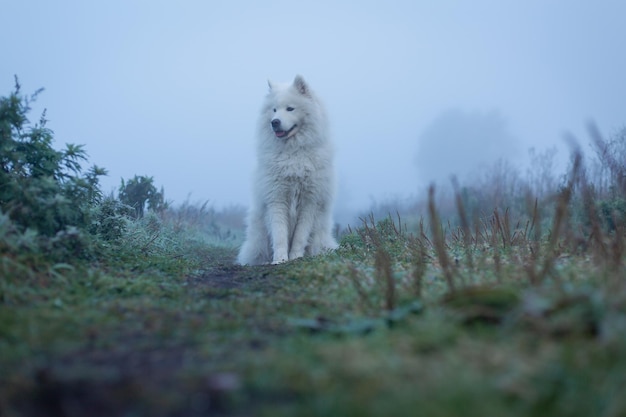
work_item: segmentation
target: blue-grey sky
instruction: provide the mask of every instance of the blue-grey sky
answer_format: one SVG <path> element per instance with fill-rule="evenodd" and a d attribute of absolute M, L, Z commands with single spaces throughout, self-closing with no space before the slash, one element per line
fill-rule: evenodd
<path fill-rule="evenodd" d="M 44 87 L 31 116 L 35 122 L 44 106 L 59 148 L 65 142 L 85 144 L 92 163 L 108 168 L 110 175 L 102 181 L 105 192 L 118 186 L 121 178 L 150 174 L 165 189 L 167 198 L 181 204 L 190 193 L 192 201 L 210 200 L 214 205 L 248 204 L 254 163 L 256 117 L 267 88 L 267 79 L 286 81 L 301 73 L 326 104 L 337 154 L 336 161 L 339 181 L 338 210 L 366 210 L 371 201 L 415 194 L 426 182 L 452 172 L 463 173 L 469 160 L 481 162 L 484 155 L 504 156 L 523 163 L 527 148 L 561 145 L 564 132 L 571 132 L 585 142 L 585 124 L 591 119 L 608 135 L 626 123 L 626 1 L 533 0 L 510 2 L 495 0 L 459 1 L 166 1 L 1 0 L 2 22 L 0 84 L 3 96 L 12 91 L 14 74 L 18 74 L 25 93 Z M 437 136 L 432 129 L 462 135 L 464 125 L 449 126 L 445 124 L 474 118 L 473 127 L 493 121 L 495 127 L 483 136 L 490 138 L 500 130 L 502 138 L 488 143 L 481 142 L 481 132 L 432 144 L 419 143 Z"/>

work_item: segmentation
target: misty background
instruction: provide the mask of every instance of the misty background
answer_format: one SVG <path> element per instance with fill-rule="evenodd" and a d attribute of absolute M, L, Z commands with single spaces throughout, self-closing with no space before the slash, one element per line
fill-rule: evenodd
<path fill-rule="evenodd" d="M 567 131 L 579 139 L 583 148 L 589 140 L 585 125 L 593 120 L 606 137 L 626 124 L 626 56 L 624 52 L 626 1 L 529 1 L 513 3 L 494 1 L 455 2 L 399 1 L 290 2 L 214 1 L 68 1 L 2 0 L 1 4 L 2 26 L 0 70 L 1 95 L 11 92 L 16 74 L 26 95 L 45 87 L 34 106 L 33 118 L 47 108 L 48 125 L 55 133 L 57 148 L 67 143 L 85 144 L 91 163 L 107 168 L 110 175 L 102 180 L 104 192 L 116 190 L 122 179 L 142 175 L 153 176 L 156 185 L 165 187 L 166 199 L 178 204 L 186 200 L 211 202 L 214 206 L 249 205 L 255 157 L 255 130 L 260 106 L 267 89 L 267 79 L 286 82 L 301 73 L 327 106 L 336 153 L 338 181 L 337 217 L 341 221 L 377 202 L 417 195 L 432 181 L 448 182 L 451 174 L 464 177 L 502 157 L 521 167 L 528 165 L 529 149 L 541 150 L 555 147 L 564 162 L 568 151 L 563 138 Z"/>

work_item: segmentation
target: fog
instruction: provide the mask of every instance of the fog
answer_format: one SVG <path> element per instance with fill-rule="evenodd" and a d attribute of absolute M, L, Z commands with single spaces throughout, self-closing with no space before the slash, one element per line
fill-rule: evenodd
<path fill-rule="evenodd" d="M 586 144 L 585 124 L 593 119 L 603 134 L 609 135 L 626 122 L 626 56 L 624 52 L 626 1 L 610 1 L 440 2 L 412 1 L 297 2 L 207 1 L 21 1 L 3 1 L 0 73 L 1 94 L 9 94 L 16 74 L 26 94 L 44 86 L 30 119 L 36 121 L 44 107 L 58 147 L 67 142 L 85 144 L 91 163 L 108 168 L 109 176 L 101 180 L 106 193 L 117 188 L 121 178 L 147 174 L 165 188 L 166 198 L 177 204 L 188 198 L 221 206 L 249 203 L 254 156 L 257 114 L 267 89 L 267 79 L 286 81 L 301 73 L 327 106 L 337 155 L 338 191 L 337 212 L 340 217 L 349 212 L 366 210 L 372 202 L 414 195 L 431 180 L 444 181 L 453 173 L 462 175 L 501 156 L 525 165 L 529 148 L 559 147 L 565 155 L 564 134 L 568 131 Z"/>

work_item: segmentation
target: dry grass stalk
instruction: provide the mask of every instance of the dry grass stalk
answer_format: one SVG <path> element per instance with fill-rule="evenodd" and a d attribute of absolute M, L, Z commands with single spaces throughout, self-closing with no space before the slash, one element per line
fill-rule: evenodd
<path fill-rule="evenodd" d="M 419 227 L 419 231 L 420 239 L 428 243 L 429 247 L 433 249 L 434 249 L 434 246 L 432 242 L 427 235 L 425 231 L 424 222 L 423 224 L 423 219 L 424 218 L 420 219 Z"/>
<path fill-rule="evenodd" d="M 583 181 L 582 186 L 583 205 L 586 211 L 586 214 L 590 221 L 591 230 L 588 241 L 592 248 L 594 258 L 598 261 L 608 258 L 608 251 L 603 237 L 604 235 L 600 221 L 600 216 L 595 207 L 595 201 L 591 187 L 586 181 Z"/>
<path fill-rule="evenodd" d="M 501 258 L 500 253 L 497 242 L 497 232 L 494 227 L 494 223 L 492 221 L 492 229 L 490 234 L 491 238 L 491 245 L 493 252 L 495 273 L 497 281 L 500 283 L 502 282 L 502 277 Z"/>
<path fill-rule="evenodd" d="M 615 229 L 611 231 L 605 229 L 602 225 L 602 219 L 596 208 L 592 187 L 585 178 L 582 185 L 584 204 L 587 210 L 587 214 L 591 222 L 591 234 L 589 240 L 592 244 L 595 261 L 603 261 L 613 275 L 619 278 L 623 273 L 623 259 L 625 255 L 626 226 L 622 217 L 617 212 L 611 213 L 611 219 Z M 613 188 L 612 192 L 622 198 L 626 197 L 626 161 L 618 160 L 612 150 L 612 145 L 603 139 L 598 129 L 594 124 L 589 124 L 589 131 L 601 162 L 609 168 Z"/>
<path fill-rule="evenodd" d="M 541 268 L 536 278 L 536 282 L 543 282 L 548 274 L 552 272 L 555 261 L 558 256 L 558 242 L 568 217 L 568 207 L 570 203 L 574 186 L 579 177 L 582 160 L 582 156 L 579 151 L 575 151 L 574 156 L 574 161 L 570 178 L 566 187 L 559 193 L 553 221 L 552 228 L 546 249 L 544 249 L 545 255 Z M 553 274 L 556 279 L 557 275 Z"/>
<path fill-rule="evenodd" d="M 396 284 L 393 277 L 392 262 L 391 256 L 384 246 L 383 241 L 384 237 L 378 229 L 376 223 L 373 213 L 369 214 L 368 218 L 362 219 L 363 227 L 357 230 L 362 240 L 368 245 L 372 246 L 375 252 L 375 278 L 377 283 L 384 291 L 384 299 L 385 309 L 392 310 L 396 307 Z M 358 279 L 358 271 L 353 266 L 351 277 L 361 298 L 365 300 L 369 300 L 365 290 Z M 401 237 L 403 234 L 399 213 L 398 215 L 398 224 L 397 227 L 390 215 L 391 232 L 397 237 Z"/>
<path fill-rule="evenodd" d="M 499 212 L 497 208 L 493 211 L 492 230 L 492 235 L 495 236 L 499 234 L 501 238 L 503 247 L 506 249 L 508 241 L 507 231 L 506 231 L 500 218 Z"/>
<path fill-rule="evenodd" d="M 461 224 L 462 234 L 466 257 L 468 266 L 470 270 L 474 270 L 474 266 L 471 243 L 472 241 L 472 235 L 466 211 L 463 203 L 461 194 L 459 190 L 458 182 L 456 178 L 453 179 L 453 184 L 455 191 L 455 198 L 457 209 L 459 216 Z"/>
<path fill-rule="evenodd" d="M 539 217 L 538 202 L 538 198 L 533 198 L 529 192 L 526 197 L 527 205 L 530 209 L 532 205 L 532 218 L 526 226 L 525 232 L 527 245 L 526 246 L 529 252 L 529 256 L 524 259 L 523 267 L 530 283 L 534 285 L 538 283 L 537 272 L 537 260 L 539 259 L 541 236 L 541 230 Z M 534 199 L 534 205 L 532 202 Z"/>
<path fill-rule="evenodd" d="M 411 258 L 413 262 L 413 268 L 411 272 L 411 282 L 413 291 L 416 297 L 421 298 L 422 295 L 423 279 L 426 273 L 427 267 L 428 252 L 425 244 L 423 240 L 411 236 L 410 240 Z M 421 230 L 422 234 L 423 230 Z"/>
<path fill-rule="evenodd" d="M 380 240 L 379 235 L 376 229 L 375 220 L 372 213 L 370 213 L 369 217 L 363 218 L 358 219 L 361 220 L 363 227 L 356 230 L 363 241 L 367 246 L 374 245 L 372 246 L 376 247 L 380 245 Z M 371 221 L 371 228 L 368 222 Z"/>
<path fill-rule="evenodd" d="M 379 284 L 384 288 L 385 298 L 385 308 L 390 311 L 394 309 L 395 307 L 396 294 L 395 281 L 393 277 L 391 257 L 388 252 L 381 248 L 378 248 L 375 258 L 375 263 L 376 277 Z"/>
<path fill-rule="evenodd" d="M 603 138 L 595 124 L 590 124 L 588 127 L 589 132 L 594 144 L 598 151 L 598 155 L 602 163 L 609 167 L 612 179 L 618 190 L 624 195 L 626 195 L 626 164 L 622 161 L 617 160 L 611 151 L 611 147 L 609 145 Z"/>
<path fill-rule="evenodd" d="M 443 271 L 450 292 L 456 292 L 456 286 L 454 280 L 453 267 L 447 253 L 445 239 L 440 220 L 434 201 L 434 196 L 435 190 L 434 185 L 429 186 L 428 201 L 428 205 L 434 249 Z"/>
<path fill-rule="evenodd" d="M 626 235 L 626 229 L 623 223 L 618 220 L 615 215 L 614 222 L 616 226 L 615 232 L 612 237 L 611 242 L 611 262 L 610 266 L 612 270 L 616 272 L 620 270 L 622 266 L 622 260 L 624 257 L 625 244 L 624 243 L 624 238 Z"/>
<path fill-rule="evenodd" d="M 363 307 L 366 311 L 375 311 L 375 308 L 371 301 L 369 296 L 365 288 L 362 283 L 360 271 L 353 265 L 350 265 L 349 269 L 350 271 L 349 277 L 356 290 L 360 300 Z"/>

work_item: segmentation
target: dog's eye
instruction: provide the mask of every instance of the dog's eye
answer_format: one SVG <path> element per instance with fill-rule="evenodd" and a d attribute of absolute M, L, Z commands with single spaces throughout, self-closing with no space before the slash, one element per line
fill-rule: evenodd
<path fill-rule="evenodd" d="M 274 107 L 273 112 L 276 112 L 276 108 L 275 109 Z"/>
<path fill-rule="evenodd" d="M 293 111 L 295 109 L 292 107 L 288 107 L 285 109 L 289 112 Z"/>

